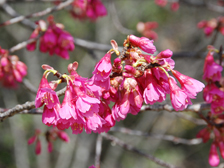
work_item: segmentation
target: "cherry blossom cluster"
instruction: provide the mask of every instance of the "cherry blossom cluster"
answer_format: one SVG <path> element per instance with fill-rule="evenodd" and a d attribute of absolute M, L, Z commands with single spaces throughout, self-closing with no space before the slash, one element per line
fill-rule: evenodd
<path fill-rule="evenodd" d="M 19 60 L 18 56 L 14 55 L 9 55 L 9 54 L 8 50 L 2 49 L 0 46 L 0 81 L 4 87 L 15 88 L 17 87 L 17 83 L 22 81 L 25 75 L 26 77 L 27 73 L 27 67 L 23 62 L 19 61 Z"/>
<path fill-rule="evenodd" d="M 210 49 L 205 59 L 204 70 L 203 79 L 208 83 L 203 91 L 203 97 L 206 102 L 211 104 L 211 112 L 213 115 L 217 115 L 221 114 L 224 110 L 223 104 L 224 102 L 224 91 L 222 87 L 222 83 L 220 83 L 221 77 L 222 77 L 221 73 L 223 69 L 221 65 L 216 62 L 215 61 L 213 56 L 215 52 L 215 49 Z"/>
<path fill-rule="evenodd" d="M 176 1 L 169 2 L 171 3 L 170 7 L 172 11 L 177 11 L 179 8 L 179 0 L 174 0 Z M 155 0 L 155 2 L 158 6 L 163 7 L 165 7 L 167 5 L 168 1 L 169 0 Z"/>
<path fill-rule="evenodd" d="M 215 19 L 216 18 L 214 18 L 210 20 L 207 21 L 205 20 L 200 21 L 197 25 L 197 26 L 199 29 L 203 29 L 206 36 L 210 36 L 215 30 L 219 32 L 223 35 L 224 35 L 224 17 L 222 16 L 219 17 Z"/>
<path fill-rule="evenodd" d="M 148 22 L 142 23 L 144 22 L 139 22 L 136 27 L 138 32 L 139 32 L 144 36 L 152 40 L 156 40 L 158 37 L 157 33 L 154 31 L 152 30 L 155 29 L 158 27 L 158 23 L 156 22 Z"/>
<path fill-rule="evenodd" d="M 37 28 L 34 30 L 30 37 L 30 39 L 32 39 L 37 38 L 42 32 L 43 34 L 40 38 L 40 42 L 39 47 L 40 51 L 45 53 L 48 52 L 51 56 L 55 54 L 65 59 L 69 59 L 69 52 L 67 51 L 72 51 L 75 49 L 74 40 L 72 36 L 68 32 L 64 30 L 64 26 L 63 25 L 59 23 L 55 23 L 54 20 L 53 16 L 49 16 L 48 19 L 48 27 L 46 22 L 42 20 L 39 21 L 38 24 Z M 35 41 L 27 45 L 27 50 L 32 51 L 36 49 L 37 41 Z"/>
<path fill-rule="evenodd" d="M 207 126 L 209 127 L 204 128 L 197 133 L 196 137 L 198 138 L 202 138 L 204 144 L 205 143 L 209 141 L 210 137 L 214 137 L 211 146 L 209 153 L 209 157 L 208 160 L 210 165 L 215 167 L 219 165 L 220 161 L 219 155 L 217 149 L 219 149 L 221 156 L 224 160 L 224 131 L 223 127 L 218 129 L 217 127 L 210 125 Z M 223 122 L 223 114 L 222 115 L 222 120 L 219 120 Z M 218 121 L 218 119 L 215 120 Z"/>
<path fill-rule="evenodd" d="M 44 136 L 45 136 L 48 143 L 48 151 L 49 153 L 53 151 L 53 144 L 52 142 L 59 138 L 60 139 L 64 142 L 69 142 L 69 137 L 66 132 L 57 130 L 56 128 L 53 128 L 51 129 L 45 133 L 44 132 Z M 30 145 L 34 143 L 36 143 L 35 146 L 35 154 L 37 155 L 41 154 L 41 145 L 40 138 L 39 138 L 42 134 L 40 130 L 36 128 L 34 136 L 32 136 L 32 137 L 28 139 L 28 145 Z"/>
<path fill-rule="evenodd" d="M 107 10 L 106 8 L 101 1 L 102 0 L 74 0 L 74 2 L 72 4 L 72 9 L 70 11 L 71 15 L 75 18 L 81 19 L 81 20 L 89 18 L 90 19 L 93 21 L 95 21 L 98 17 L 102 17 L 107 15 Z"/>
<path fill-rule="evenodd" d="M 208 126 L 200 131 L 198 132 L 197 136 L 198 138 L 202 138 L 204 143 L 206 143 L 210 138 L 213 134 L 213 140 L 209 154 L 209 164 L 212 166 L 218 166 L 220 161 L 217 150 L 218 148 L 223 159 L 224 157 L 224 123 L 224 114 L 223 116 L 224 108 L 223 106 L 224 102 L 224 96 L 223 83 L 221 79 L 221 73 L 223 69 L 219 62 L 215 62 L 214 57 L 214 53 L 219 52 L 218 50 L 211 46 L 209 46 L 209 51 L 205 59 L 204 70 L 203 79 L 208 83 L 203 91 L 203 97 L 206 102 L 211 104 L 211 110 L 208 114 L 207 118 L 208 120 L 207 122 Z"/>
<path fill-rule="evenodd" d="M 70 127 L 75 134 L 81 133 L 84 128 L 87 133 L 95 132 L 96 133 L 107 132 L 114 126 L 116 121 L 124 120 L 129 112 L 130 114 L 137 115 L 141 109 L 143 102 L 147 104 L 153 104 L 157 102 L 161 102 L 165 100 L 167 94 L 170 94 L 171 103 L 176 111 L 185 109 L 191 103 L 190 99 L 195 98 L 198 92 L 202 91 L 204 84 L 173 69 L 175 64 L 174 60 L 171 59 L 172 53 L 169 49 L 165 50 L 154 56 L 156 49 L 152 41 L 145 37 L 140 38 L 133 35 L 129 35 L 123 45 L 124 47 L 122 52 L 118 51 L 117 43 L 113 40 L 111 42 L 113 48 L 107 52 L 103 58 L 97 63 L 90 79 L 80 76 L 76 71 L 79 63 L 75 62 L 68 65 L 68 69 L 69 75 L 65 74 L 61 74 L 48 65 L 43 65 L 45 72 L 40 83 L 35 101 L 36 109 L 44 105 L 42 120 L 45 125 L 57 127 L 58 129 L 63 130 Z M 67 85 L 64 98 L 61 104 L 55 90 L 57 85 L 65 81 Z M 60 79 L 54 81 L 48 82 L 47 77 L 51 72 Z M 116 53 L 117 57 L 111 64 L 111 54 Z M 176 78 L 181 85 L 181 89 L 177 84 Z M 175 78 L 169 75 L 169 70 L 173 74 Z"/>

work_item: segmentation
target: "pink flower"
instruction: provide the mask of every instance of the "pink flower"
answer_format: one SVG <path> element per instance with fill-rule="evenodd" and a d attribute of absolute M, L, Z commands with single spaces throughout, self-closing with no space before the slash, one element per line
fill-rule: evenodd
<path fill-rule="evenodd" d="M 177 78 L 180 83 L 182 88 L 185 92 L 190 98 L 196 98 L 194 97 L 198 94 L 197 93 L 202 91 L 205 86 L 204 84 L 199 81 L 182 74 L 179 72 L 175 70 L 172 70 L 172 74 Z"/>
<path fill-rule="evenodd" d="M 27 67 L 23 62 L 19 61 L 19 60 L 18 56 L 14 55 L 12 56 L 8 55 L 8 51 L 0 48 L 0 80 L 2 83 L 4 87 L 12 88 L 16 88 L 17 86 L 17 82 L 22 82 L 23 78 L 27 73 Z"/>
<path fill-rule="evenodd" d="M 31 43 L 26 46 L 27 50 L 32 51 L 36 49 L 36 41 L 35 41 Z M 37 29 L 35 29 L 32 33 L 29 39 L 32 39 L 36 38 L 39 34 L 39 30 Z"/>
<path fill-rule="evenodd" d="M 168 81 L 170 88 L 170 96 L 171 102 L 173 107 L 176 111 L 185 109 L 186 108 L 188 104 L 192 104 L 191 101 L 188 96 L 185 92 L 185 91 L 180 89 L 176 84 L 176 82 L 171 76 L 170 78 L 169 76 Z"/>
<path fill-rule="evenodd" d="M 44 104 L 45 104 L 47 108 L 51 109 L 56 105 L 60 103 L 55 91 L 51 89 L 51 88 L 44 74 L 43 76 L 39 85 L 39 86 L 36 97 L 35 101 L 35 105 L 37 109 L 38 108 L 42 106 Z"/>
<path fill-rule="evenodd" d="M 107 53 L 96 65 L 94 70 L 93 73 L 95 75 L 95 79 L 99 81 L 100 80 L 102 80 L 103 81 L 108 79 L 112 69 L 111 60 L 111 54 L 109 53 Z"/>
<path fill-rule="evenodd" d="M 99 17 L 107 15 L 107 10 L 103 4 L 100 0 L 88 0 L 88 2 L 86 12 L 87 17 L 92 18 L 90 19 L 95 20 Z"/>
<path fill-rule="evenodd" d="M 201 29 L 202 28 L 203 28 L 207 25 L 207 21 L 205 20 L 200 21 L 197 25 L 197 27 Z"/>
<path fill-rule="evenodd" d="M 41 143 L 38 137 L 35 148 L 35 150 L 36 155 L 39 155 L 41 152 Z"/>
<path fill-rule="evenodd" d="M 40 51 L 43 52 L 47 52 L 51 50 L 56 46 L 57 42 L 57 37 L 55 33 L 54 33 L 52 29 L 48 28 L 48 29 L 42 37 L 41 36 L 40 43 Z M 54 54 L 50 52 L 50 55 Z"/>
<path fill-rule="evenodd" d="M 75 49 L 74 41 L 73 37 L 68 33 L 69 32 L 63 31 L 60 35 L 58 39 L 58 44 L 61 48 L 72 51 L 73 50 Z"/>
<path fill-rule="evenodd" d="M 221 71 L 223 70 L 222 66 L 218 64 L 214 61 L 213 54 L 211 51 L 209 51 L 206 57 L 204 66 L 204 70 L 203 79 L 207 81 L 210 80 L 215 81 L 213 82 L 218 81 L 219 81 L 221 77 Z"/>
<path fill-rule="evenodd" d="M 214 83 L 210 83 L 212 84 L 207 84 L 203 91 L 203 96 L 204 100 L 208 103 L 210 103 L 217 100 L 218 97 L 222 97 L 224 96 L 224 92 L 219 89 Z"/>
<path fill-rule="evenodd" d="M 130 35 L 128 38 L 130 42 L 133 46 L 139 47 L 139 48 L 148 53 L 152 54 L 156 51 L 156 47 L 153 44 L 153 40 L 149 40 L 148 38 L 144 37 L 142 37 L 140 38 L 133 35 Z"/>
<path fill-rule="evenodd" d="M 119 87 L 122 89 L 117 92 L 117 95 L 118 93 L 116 101 L 112 109 L 112 114 L 115 120 L 125 119 L 128 113 L 130 113 L 134 115 L 137 115 L 141 108 L 143 101 L 142 95 L 135 79 L 131 78 L 125 78 L 121 86 Z"/>
<path fill-rule="evenodd" d="M 204 144 L 205 143 L 210 139 L 210 133 L 211 133 L 210 129 L 206 127 L 207 128 L 204 128 L 197 133 L 196 137 L 198 138 L 202 138 Z"/>
<path fill-rule="evenodd" d="M 50 154 L 53 150 L 53 146 L 52 142 L 48 141 L 48 151 Z"/>
<path fill-rule="evenodd" d="M 84 124 L 82 123 L 73 123 L 75 124 L 71 125 L 72 133 L 75 134 L 81 134 L 82 133 Z"/>
<path fill-rule="evenodd" d="M 30 138 L 29 137 L 28 144 L 29 145 L 30 145 L 34 143 L 36 140 L 35 151 L 36 155 L 39 155 L 41 152 L 41 144 L 39 138 L 40 133 L 41 133 L 39 129 L 36 129 L 35 131 L 35 135 Z"/>
<path fill-rule="evenodd" d="M 100 100 L 94 97 L 90 96 L 80 89 L 80 87 L 76 86 L 74 86 L 74 93 L 76 96 L 76 97 L 73 101 L 73 105 L 74 103 L 78 112 L 81 116 L 89 117 L 93 115 L 93 113 L 98 113 L 99 109 L 99 106 Z M 90 90 L 89 92 L 91 92 Z"/>
<path fill-rule="evenodd" d="M 89 18 L 93 21 L 100 17 L 107 15 L 107 10 L 103 4 L 100 0 L 85 0 L 87 1 L 80 0 L 76 0 L 72 3 L 73 9 L 71 11 L 72 16 L 76 17 L 74 18 L 84 19 L 88 17 Z"/>
<path fill-rule="evenodd" d="M 66 142 L 69 142 L 70 140 L 70 139 L 66 132 L 62 131 L 58 131 L 57 134 L 60 139 Z"/>
<path fill-rule="evenodd" d="M 55 53 L 65 59 L 69 59 L 69 55 L 68 50 L 71 51 L 73 51 L 75 49 L 74 40 L 72 36 L 67 32 L 65 31 L 61 31 L 58 38 L 58 42 L 57 46 L 54 51 L 55 51 Z"/>
<path fill-rule="evenodd" d="M 106 102 L 102 101 L 100 105 L 99 113 L 100 117 L 104 119 L 105 121 L 102 126 L 98 131 L 99 133 L 104 132 L 108 132 L 112 126 L 113 127 L 115 125 L 115 121 L 112 115 L 111 109 L 110 108 Z"/>
<path fill-rule="evenodd" d="M 110 75 L 112 70 L 111 59 L 111 55 L 112 54 L 108 53 L 97 63 L 93 72 L 93 76 L 92 79 L 94 83 L 95 84 L 101 87 L 106 90 L 109 90 L 110 84 Z"/>
<path fill-rule="evenodd" d="M 219 156 L 217 152 L 216 145 L 215 143 L 212 143 L 209 154 L 209 164 L 214 167 L 218 166 L 220 161 Z"/>
<path fill-rule="evenodd" d="M 55 105 L 53 108 L 49 109 L 45 104 L 42 116 L 42 121 L 45 125 L 50 126 L 52 125 L 56 126 L 57 124 L 57 120 L 58 122 L 59 116 L 60 104 Z"/>
<path fill-rule="evenodd" d="M 72 101 L 73 97 L 70 88 L 72 86 L 67 86 L 67 89 L 66 89 L 64 98 L 62 104 L 62 106 L 59 111 L 59 120 L 57 122 L 57 127 L 58 129 L 63 130 L 68 128 L 73 124 L 75 123 L 77 119 L 77 115 L 76 108 Z"/>
<path fill-rule="evenodd" d="M 146 73 L 145 79 L 146 87 L 145 87 L 143 95 L 145 103 L 148 104 L 153 104 L 158 101 L 159 102 L 161 102 L 165 100 L 166 98 L 166 92 L 164 90 L 157 81 L 157 80 L 153 75 L 151 71 L 152 70 L 147 70 Z"/>
<path fill-rule="evenodd" d="M 136 27 L 138 32 L 142 33 L 142 35 L 150 39 L 154 40 L 158 38 L 158 36 L 156 32 L 151 29 L 154 29 L 158 27 L 158 23 L 156 22 L 148 22 L 142 23 L 144 22 L 139 22 Z"/>
<path fill-rule="evenodd" d="M 205 35 L 208 36 L 209 36 L 213 33 L 214 29 L 211 27 L 205 27 L 204 30 Z"/>
<path fill-rule="evenodd" d="M 96 132 L 94 133 L 98 132 L 101 133 L 98 131 L 102 128 L 103 124 L 107 123 L 97 114 L 95 113 L 91 116 L 86 118 L 86 123 L 85 127 L 86 133 L 91 133 L 91 131 Z"/>
<path fill-rule="evenodd" d="M 38 22 L 38 27 L 32 34 L 30 38 L 34 38 L 38 35 L 40 30 L 45 31 L 44 35 L 42 37 L 41 35 L 39 47 L 40 51 L 45 53 L 48 52 L 49 52 L 50 55 L 52 55 L 56 54 L 65 59 L 69 59 L 69 55 L 68 51 L 71 51 L 75 49 L 74 41 L 73 37 L 67 32 L 64 29 L 63 31 L 64 27 L 62 24 L 55 23 L 54 20 L 53 16 L 49 16 L 48 19 L 49 25 L 50 26 L 46 27 L 46 23 L 43 21 L 42 20 Z M 36 46 L 36 41 L 32 43 L 28 45 L 27 44 L 27 49 L 30 50 L 34 50 Z"/>

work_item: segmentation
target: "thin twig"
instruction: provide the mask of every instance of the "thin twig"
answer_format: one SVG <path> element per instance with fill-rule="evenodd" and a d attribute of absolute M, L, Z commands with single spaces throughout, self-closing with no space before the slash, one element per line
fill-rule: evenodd
<path fill-rule="evenodd" d="M 148 133 L 137 130 L 132 130 L 127 128 L 119 127 L 113 127 L 109 130 L 112 131 L 114 131 L 124 133 L 129 135 L 133 135 L 140 136 L 149 137 L 157 139 L 165 140 L 170 141 L 176 144 L 194 145 L 198 145 L 198 144 L 202 143 L 202 139 L 198 138 L 190 139 L 190 140 L 182 138 L 176 137 L 172 135 L 155 134 Z"/>
<path fill-rule="evenodd" d="M 75 45 L 92 50 L 109 51 L 111 49 L 111 45 L 97 43 L 78 38 L 74 38 L 75 44 Z M 172 58 L 177 57 L 194 57 L 196 55 L 195 52 L 178 52 L 173 54 Z M 26 41 L 21 43 L 11 48 L 12 51 L 10 52 L 13 52 L 23 48 L 27 46 L 26 45 L 34 41 Z M 35 28 L 30 25 L 31 24 L 27 24 L 23 22 L 21 22 L 21 23 L 30 28 L 34 28 L 33 29 Z M 15 17 L 12 12 L 8 12 L 5 8 L 3 8 L 10 16 Z M 8 5 L 17 15 L 18 16 L 19 14 L 12 8 Z M 123 48 L 121 45 L 118 49 L 121 51 Z M 35 24 L 34 21 L 33 24 Z M 31 20 L 30 22 L 32 22 Z"/>
<path fill-rule="evenodd" d="M 149 154 L 147 154 L 132 146 L 124 142 L 116 137 L 113 136 L 105 133 L 100 134 L 106 139 L 110 140 L 114 143 L 118 145 L 124 149 L 135 153 L 145 157 L 150 160 L 159 165 L 164 166 L 162 167 L 173 168 L 180 168 L 176 166 L 175 166 L 165 162 L 165 161 L 159 159 Z"/>
<path fill-rule="evenodd" d="M 114 5 L 114 0 L 110 0 L 109 3 L 109 10 L 110 10 L 113 23 L 116 29 L 123 34 L 130 35 L 128 34 L 132 34 L 135 32 L 132 30 L 128 29 L 124 27 L 123 26 L 120 21 L 118 15 L 117 16 L 118 12 L 116 10 L 115 3 Z"/>
<path fill-rule="evenodd" d="M 215 30 L 215 34 L 212 39 L 210 43 L 210 45 L 214 45 L 217 39 L 219 32 L 218 30 Z"/>
<path fill-rule="evenodd" d="M 186 3 L 185 4 L 197 7 L 205 7 L 212 11 L 214 11 L 220 13 L 224 13 L 224 7 L 216 5 L 213 4 L 213 3 L 205 1 L 199 1 L 193 0 L 195 1 L 190 0 L 192 1 L 186 0 L 178 0 L 182 3 Z"/>
<path fill-rule="evenodd" d="M 3 10 L 9 15 L 12 17 L 18 17 L 21 15 L 17 13 L 11 6 L 6 3 L 2 3 L 4 4 L 0 5 Z M 32 30 L 36 28 L 37 26 L 35 23 L 27 19 L 25 19 L 20 22 L 27 27 L 32 29 Z"/>
<path fill-rule="evenodd" d="M 31 101 L 33 102 L 27 102 L 21 105 L 17 105 L 14 107 L 8 110 L 3 113 L 0 113 L 0 121 L 2 121 L 8 118 L 9 117 L 10 117 L 25 110 L 30 110 L 35 108 L 35 101 Z M 66 88 L 66 87 L 56 92 L 57 95 L 60 96 L 64 95 Z"/>
<path fill-rule="evenodd" d="M 102 148 L 102 141 L 103 139 L 101 135 L 99 134 L 98 134 L 96 142 L 96 149 L 95 162 L 95 166 L 96 168 L 100 168 L 100 159 Z"/>
<path fill-rule="evenodd" d="M 19 16 L 11 19 L 7 21 L 0 24 L 0 27 L 4 26 L 9 25 L 23 21 L 25 19 L 36 17 L 40 17 L 46 15 L 55 11 L 61 10 L 62 9 L 70 5 L 74 0 L 67 0 L 67 1 L 60 3 L 60 4 L 53 7 L 47 8 L 45 10 L 34 13 L 24 16 Z"/>
<path fill-rule="evenodd" d="M 173 105 L 163 104 L 156 104 L 152 105 L 143 105 L 141 108 L 142 113 L 144 111 L 151 110 L 158 111 L 165 110 L 170 112 L 174 112 L 175 111 L 173 107 L 171 106 Z M 190 105 L 185 109 L 182 111 L 186 111 L 199 112 L 201 110 L 209 109 L 210 108 L 210 104 L 209 104 L 205 102 L 204 102 L 202 103 L 201 103 Z"/>
<path fill-rule="evenodd" d="M 184 119 L 190 121 L 195 124 L 198 125 L 207 125 L 205 121 L 201 119 L 196 118 L 184 113 L 175 113 L 175 115 Z"/>
<path fill-rule="evenodd" d="M 32 83 L 31 85 L 31 82 L 27 79 L 24 78 L 22 82 L 23 84 L 31 93 L 36 94 L 37 92 L 37 87 L 36 89 Z"/>
<path fill-rule="evenodd" d="M 27 40 L 17 44 L 17 45 L 14 46 L 9 49 L 9 52 L 12 53 L 16 51 L 26 47 L 27 45 L 28 44 L 29 44 L 36 41 L 37 40 L 44 34 L 42 33 L 40 33 L 37 37 L 30 39 Z"/>

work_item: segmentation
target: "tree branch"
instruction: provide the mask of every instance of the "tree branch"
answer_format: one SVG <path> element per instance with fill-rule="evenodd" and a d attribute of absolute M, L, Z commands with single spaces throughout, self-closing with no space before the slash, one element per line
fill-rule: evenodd
<path fill-rule="evenodd" d="M 4 4 L 0 5 L 3 10 L 9 15 L 13 17 L 18 17 L 20 16 L 11 6 L 6 3 L 2 3 Z M 30 28 L 31 29 L 35 29 L 37 26 L 35 23 L 27 19 L 25 19 L 21 21 L 22 24 Z"/>
<path fill-rule="evenodd" d="M 118 145 L 124 149 L 135 153 L 145 157 L 150 160 L 159 165 L 164 166 L 162 167 L 173 168 L 180 168 L 178 167 L 177 167 L 157 158 L 149 154 L 147 154 L 132 146 L 124 142 L 116 137 L 113 136 L 105 133 L 100 134 L 106 139 L 113 141 L 114 143 Z"/>
<path fill-rule="evenodd" d="M 121 23 L 117 14 L 118 12 L 116 10 L 115 3 L 114 5 L 114 0 L 110 0 L 109 3 L 109 10 L 110 10 L 113 23 L 116 29 L 123 34 L 130 35 L 128 34 L 132 34 L 135 32 L 132 30 L 128 29 L 124 27 L 123 26 Z"/>
<path fill-rule="evenodd" d="M 211 2 L 203 1 L 205 0 L 200 1 L 190 0 L 178 0 L 182 3 L 186 3 L 185 4 L 197 7 L 205 7 L 212 11 L 214 11 L 220 13 L 224 13 L 224 7 L 212 4 Z"/>
<path fill-rule="evenodd" d="M 165 140 L 170 141 L 176 144 L 194 145 L 198 145 L 198 144 L 202 143 L 202 139 L 201 138 L 197 138 L 191 139 L 190 140 L 177 137 L 171 135 L 155 134 L 148 133 L 137 130 L 132 130 L 127 128 L 119 127 L 113 127 L 109 130 L 112 131 L 119 132 L 130 135 L 142 136 L 147 137 L 151 137 L 157 139 Z"/>
<path fill-rule="evenodd" d="M 31 101 L 33 102 L 27 102 L 21 105 L 17 105 L 14 107 L 2 113 L 0 113 L 0 121 L 2 121 L 8 118 L 9 117 L 10 117 L 25 110 L 30 110 L 35 108 L 35 101 Z M 56 92 L 57 95 L 60 96 L 64 95 L 66 88 L 66 87 Z"/>
<path fill-rule="evenodd" d="M 60 4 L 53 7 L 47 8 L 45 10 L 41 11 L 31 14 L 24 16 L 19 16 L 11 19 L 7 21 L 0 24 L 0 27 L 9 25 L 23 21 L 25 19 L 36 17 L 38 17 L 46 15 L 55 11 L 61 10 L 62 9 L 70 5 L 74 0 L 67 0 L 67 1 L 60 3 Z"/>
<path fill-rule="evenodd" d="M 173 109 L 172 105 L 164 104 L 156 104 L 152 105 L 144 105 L 141 107 L 141 111 L 143 112 L 149 110 L 159 111 L 164 110 L 171 112 L 175 112 L 174 107 Z M 204 102 L 202 103 L 201 103 L 190 105 L 184 110 L 182 111 L 187 111 L 198 112 L 202 110 L 209 109 L 210 109 L 210 104 L 209 104 L 205 102 Z"/>
<path fill-rule="evenodd" d="M 96 142 L 96 149 L 95 162 L 95 166 L 96 168 L 100 168 L 100 159 L 102 148 L 102 140 L 103 140 L 101 135 L 99 134 L 98 134 Z"/>

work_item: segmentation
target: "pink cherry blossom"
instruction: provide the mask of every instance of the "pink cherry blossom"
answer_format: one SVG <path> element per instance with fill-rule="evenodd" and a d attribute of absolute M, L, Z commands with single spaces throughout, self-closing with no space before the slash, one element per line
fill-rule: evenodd
<path fill-rule="evenodd" d="M 210 80 L 215 81 L 213 82 L 218 81 L 219 81 L 221 77 L 221 71 L 223 70 L 222 66 L 218 64 L 214 61 L 213 54 L 212 52 L 209 52 L 206 57 L 204 66 L 204 70 L 203 79 L 207 81 Z"/>
<path fill-rule="evenodd" d="M 31 43 L 26 46 L 27 50 L 32 51 L 36 49 L 36 41 L 35 41 Z M 35 29 L 32 33 L 29 39 L 31 39 L 36 38 L 39 34 L 39 30 L 37 29 Z"/>
<path fill-rule="evenodd" d="M 149 40 L 148 38 L 144 37 L 142 37 L 140 38 L 133 35 L 130 35 L 128 39 L 129 39 L 130 43 L 135 46 L 138 47 L 144 51 L 151 54 L 155 54 L 154 53 L 156 50 L 156 48 L 153 44 L 153 40 Z"/>
<path fill-rule="evenodd" d="M 91 131 L 92 131 L 96 133 L 98 133 L 96 132 L 100 133 L 100 131 L 103 125 L 104 124 L 106 123 L 104 119 L 103 119 L 97 114 L 95 113 L 91 116 L 86 118 L 86 123 L 85 127 L 86 133 L 91 133 Z"/>
<path fill-rule="evenodd" d="M 58 96 L 57 96 L 55 91 L 51 89 L 51 88 L 44 74 L 43 76 L 39 85 L 39 86 L 36 97 L 35 102 L 35 104 L 36 108 L 40 107 L 44 104 L 48 107 L 46 108 L 52 109 L 55 105 L 59 104 L 59 101 Z"/>
<path fill-rule="evenodd" d="M 101 87 L 106 90 L 108 90 L 110 86 L 110 77 L 109 77 L 111 73 L 112 69 L 111 60 L 111 55 L 112 54 L 108 53 L 97 63 L 93 72 L 93 78 L 92 76 L 93 83 Z"/>
<path fill-rule="evenodd" d="M 66 132 L 62 131 L 58 131 L 57 134 L 60 139 L 66 142 L 69 142 L 70 140 L 70 139 Z"/>
<path fill-rule="evenodd" d="M 53 146 L 52 142 L 49 141 L 48 144 L 48 151 L 50 154 L 53 150 Z"/>
<path fill-rule="evenodd" d="M 83 19 L 89 18 L 93 21 L 94 21 L 99 17 L 101 17 L 107 15 L 107 10 L 101 1 L 102 0 L 85 0 L 87 1 L 79 0 L 75 0 L 72 4 L 73 9 L 72 7 L 71 13 L 74 18 Z"/>
<path fill-rule="evenodd" d="M 95 20 L 99 17 L 107 15 L 107 10 L 103 4 L 100 0 L 88 0 L 88 2 L 86 12 L 87 17 L 92 18 L 90 19 Z"/>
<path fill-rule="evenodd" d="M 38 137 L 35 148 L 35 150 L 36 155 L 39 155 L 41 152 L 41 143 Z"/>
<path fill-rule="evenodd" d="M 43 28 L 45 32 L 40 38 L 40 42 L 39 47 L 40 51 L 45 53 L 48 52 L 50 56 L 51 55 L 57 54 L 59 56 L 65 59 L 69 59 L 69 52 L 67 51 L 72 51 L 75 49 L 74 40 L 72 36 L 67 32 L 64 29 L 63 31 L 64 27 L 62 24 L 55 23 L 54 20 L 53 16 L 49 16 L 48 19 L 49 25 L 50 26 L 46 27 L 46 23 L 43 21 L 42 20 L 38 22 L 38 27 L 32 34 L 30 38 L 34 38 L 39 35 L 39 33 L 42 23 L 44 28 Z M 36 45 L 36 41 L 32 43 L 27 45 L 27 49 L 31 51 L 35 49 Z"/>
<path fill-rule="evenodd" d="M 144 100 L 146 104 L 154 104 L 156 102 L 161 102 L 165 100 L 166 98 L 166 92 L 164 90 L 160 85 L 157 80 L 153 75 L 151 71 L 152 70 L 147 70 L 149 71 L 146 71 L 145 81 L 146 85 L 145 83 L 146 86 L 143 94 Z"/>
<path fill-rule="evenodd" d="M 190 99 L 187 94 L 186 94 L 184 90 L 180 89 L 176 84 L 176 82 L 173 78 L 169 77 L 168 82 L 169 82 L 170 90 L 170 97 L 173 108 L 177 111 L 182 110 L 186 108 L 188 104 L 192 104 Z"/>
<path fill-rule="evenodd" d="M 210 129 L 206 127 L 207 128 L 204 128 L 197 133 L 196 137 L 198 138 L 202 138 L 204 144 L 205 143 L 210 139 L 210 133 L 211 133 Z"/>
<path fill-rule="evenodd" d="M 113 127 L 115 125 L 115 121 L 112 115 L 111 109 L 110 108 L 106 102 L 104 101 L 102 101 L 100 105 L 99 113 L 97 114 L 101 115 L 99 116 L 105 120 L 103 121 L 105 121 L 100 129 L 98 129 L 98 132 L 108 132 L 112 126 Z"/>
<path fill-rule="evenodd" d="M 75 123 L 77 119 L 77 115 L 76 108 L 72 101 L 73 97 L 70 88 L 70 86 L 67 86 L 67 88 L 65 92 L 65 95 L 63 100 L 62 105 L 59 111 L 59 120 L 57 122 L 57 128 L 61 130 L 67 129 L 68 128 L 73 124 Z"/>
<path fill-rule="evenodd" d="M 177 78 L 180 83 L 182 88 L 185 92 L 190 98 L 196 98 L 194 97 L 198 94 L 197 93 L 202 91 L 205 86 L 204 84 L 197 80 L 182 74 L 179 72 L 175 70 L 172 70 L 172 74 Z"/>
<path fill-rule="evenodd" d="M 209 154 L 209 164 L 214 167 L 218 166 L 220 161 L 219 156 L 217 152 L 216 145 L 215 143 L 212 143 Z"/>
<path fill-rule="evenodd" d="M 140 110 L 143 102 L 143 98 L 140 90 L 135 79 L 131 78 L 125 78 L 120 88 L 124 88 L 124 90 L 120 91 L 120 89 L 117 93 L 117 98 L 115 103 L 112 109 L 112 114 L 115 120 L 121 120 L 125 119 L 128 113 L 132 113 L 134 115 L 138 114 L 138 113 Z"/>
<path fill-rule="evenodd" d="M 55 127 L 57 124 L 57 120 L 58 122 L 59 116 L 60 104 L 56 104 L 53 108 L 49 109 L 45 104 L 42 117 L 42 121 L 45 125 L 50 126 L 54 125 Z"/>
<path fill-rule="evenodd" d="M 19 60 L 18 56 L 14 55 L 13 56 L 9 55 L 7 50 L 1 49 L 1 46 L 0 48 L 0 81 L 4 87 L 12 88 L 16 88 L 17 86 L 17 82 L 22 82 L 22 81 L 24 77 L 27 73 L 27 67 L 23 62 L 19 61 Z"/>

